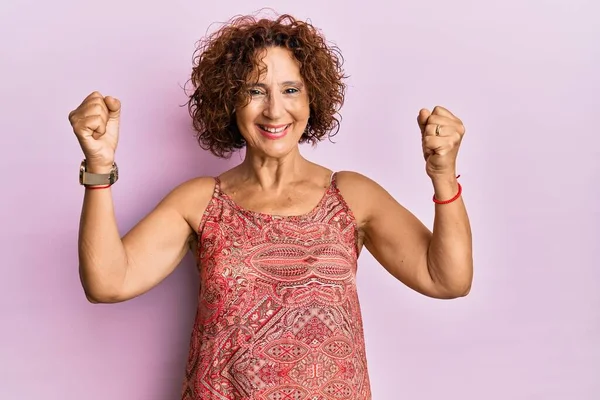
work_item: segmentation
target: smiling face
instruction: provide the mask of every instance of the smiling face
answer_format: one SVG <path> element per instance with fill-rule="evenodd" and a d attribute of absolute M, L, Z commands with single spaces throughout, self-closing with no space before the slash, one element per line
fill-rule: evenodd
<path fill-rule="evenodd" d="M 268 157 L 280 158 L 297 149 L 299 141 L 307 125 L 310 114 L 309 99 L 307 91 L 300 72 L 299 64 L 289 50 L 279 47 L 269 47 L 261 53 L 263 63 L 266 68 L 263 74 L 250 82 L 248 87 L 250 99 L 248 104 L 236 110 L 236 119 L 237 125 L 248 146 L 248 151 Z"/>

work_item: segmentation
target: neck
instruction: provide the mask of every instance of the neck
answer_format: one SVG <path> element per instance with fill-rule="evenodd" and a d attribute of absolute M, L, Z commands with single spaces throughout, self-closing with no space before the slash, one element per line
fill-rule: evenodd
<path fill-rule="evenodd" d="M 273 158 L 254 152 L 251 148 L 247 148 L 245 157 L 242 163 L 238 166 L 242 179 L 248 183 L 258 185 L 263 189 L 277 189 L 287 184 L 296 180 L 301 176 L 304 176 L 304 172 L 310 163 L 301 155 L 298 148 L 295 149 L 281 158 Z"/>

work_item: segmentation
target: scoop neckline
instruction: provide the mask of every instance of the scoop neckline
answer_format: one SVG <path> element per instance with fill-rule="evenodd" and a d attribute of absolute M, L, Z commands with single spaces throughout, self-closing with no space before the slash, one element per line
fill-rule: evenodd
<path fill-rule="evenodd" d="M 322 206 L 325 202 L 331 191 L 334 190 L 336 173 L 333 171 L 329 184 L 317 204 L 312 209 L 305 213 L 293 215 L 281 215 L 262 212 L 251 210 L 240 205 L 221 188 L 221 181 L 219 177 L 214 177 L 215 181 L 215 194 L 219 196 L 225 200 L 238 211 L 245 214 L 250 215 L 264 219 L 274 221 L 274 220 L 281 221 L 294 221 L 307 219 L 315 214 Z"/>

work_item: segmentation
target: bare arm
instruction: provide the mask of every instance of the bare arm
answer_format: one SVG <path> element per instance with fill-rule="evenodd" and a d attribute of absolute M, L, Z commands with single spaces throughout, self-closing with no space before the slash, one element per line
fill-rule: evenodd
<path fill-rule="evenodd" d="M 462 195 L 457 200 L 448 204 L 436 204 L 433 231 L 428 250 L 428 269 L 433 281 L 442 285 L 445 290 L 441 291 L 442 295 L 451 296 L 455 295 L 462 296 L 469 294 L 473 277 L 472 235 L 470 223 Z M 458 186 L 456 178 L 451 179 L 433 179 L 435 196 L 439 199 L 451 199 L 458 191 Z"/>
<path fill-rule="evenodd" d="M 454 298 L 468 294 L 472 279 L 473 264 L 471 253 L 471 234 L 464 204 L 461 198 L 451 204 L 437 205 L 433 233 L 411 213 L 397 202 L 388 192 L 372 180 L 354 172 L 343 172 L 338 174 L 338 184 L 342 193 L 356 216 L 365 237 L 365 246 L 378 262 L 395 277 L 409 287 L 425 295 L 436 298 Z M 456 182 L 439 182 L 438 198 L 454 190 Z"/>
<path fill-rule="evenodd" d="M 151 289 L 172 272 L 184 256 L 190 239 L 194 237 L 199 219 L 213 192 L 214 180 L 210 178 L 197 178 L 177 187 L 170 193 L 144 218 L 121 239 L 117 226 L 111 189 L 86 188 L 81 215 L 78 246 L 80 279 L 87 297 L 92 302 L 119 302 L 133 298 Z M 70 112 L 68 117 L 85 156 L 88 173 L 106 174 L 113 166 L 119 135 L 121 104 L 118 99 L 94 91 L 87 96 L 77 108 Z"/>
<path fill-rule="evenodd" d="M 108 303 L 124 301 L 145 293 L 166 278 L 179 264 L 189 247 L 189 241 L 195 237 L 195 231 L 189 223 L 199 217 L 208 203 L 214 183 L 210 178 L 200 178 L 179 186 L 170 193 L 144 218 L 122 238 L 119 234 L 114 212 L 114 206 L 110 189 L 86 190 L 80 224 L 79 241 L 79 268 L 82 285 L 89 300 L 93 302 L 104 302 Z"/>
<path fill-rule="evenodd" d="M 472 242 L 470 225 L 462 196 L 447 204 L 436 204 L 433 232 L 429 231 L 416 217 L 403 207 L 388 193 L 376 183 L 358 174 L 348 173 L 341 183 L 356 207 L 356 214 L 364 234 L 366 247 L 389 272 L 408 286 L 425 295 L 437 298 L 453 298 L 467 295 L 470 291 L 473 275 Z M 447 200 L 458 194 L 458 185 L 455 172 L 457 155 L 465 132 L 465 127 L 461 120 L 444 107 L 436 106 L 431 113 L 428 109 L 420 109 L 417 120 L 421 135 L 422 149 L 427 175 L 431 178 L 436 199 Z"/>

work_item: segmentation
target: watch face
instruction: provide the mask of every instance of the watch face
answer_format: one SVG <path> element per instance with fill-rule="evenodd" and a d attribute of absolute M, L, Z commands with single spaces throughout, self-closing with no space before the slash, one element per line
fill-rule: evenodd
<path fill-rule="evenodd" d="M 83 179 L 84 181 L 84 174 L 86 167 L 86 160 L 83 160 L 80 165 L 79 179 L 79 183 L 82 185 L 84 184 Z"/>
<path fill-rule="evenodd" d="M 117 162 L 113 163 L 113 168 L 110 175 L 110 184 L 113 184 L 118 180 L 119 176 L 119 174 L 118 167 L 116 163 Z"/>

